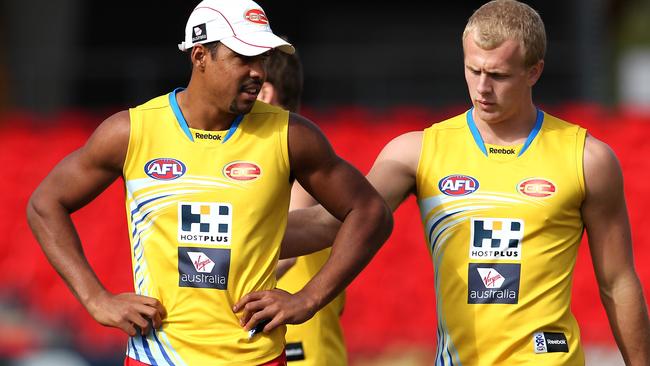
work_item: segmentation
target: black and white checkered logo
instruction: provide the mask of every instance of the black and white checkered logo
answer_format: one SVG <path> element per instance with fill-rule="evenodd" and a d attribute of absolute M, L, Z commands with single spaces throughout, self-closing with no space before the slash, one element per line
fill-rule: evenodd
<path fill-rule="evenodd" d="M 493 218 L 471 218 L 471 234 L 469 250 L 469 257 L 472 259 L 494 259 L 521 260 L 521 245 L 524 235 L 524 221 L 517 219 Z"/>
<path fill-rule="evenodd" d="M 231 241 L 232 223 L 232 206 L 228 203 L 206 202 L 180 202 L 178 205 L 178 241 L 181 243 L 188 243 L 218 245 L 229 245 Z"/>

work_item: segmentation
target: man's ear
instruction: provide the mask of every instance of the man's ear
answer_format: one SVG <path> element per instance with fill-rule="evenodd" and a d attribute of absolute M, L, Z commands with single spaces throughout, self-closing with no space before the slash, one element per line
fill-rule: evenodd
<path fill-rule="evenodd" d="M 266 103 L 274 105 L 277 105 L 277 95 L 276 91 L 274 87 L 271 83 L 267 82 L 264 82 L 259 93 L 256 99 Z"/>
<path fill-rule="evenodd" d="M 534 86 L 541 76 L 542 72 L 544 68 L 544 60 L 540 60 L 534 65 L 528 69 L 527 77 L 528 81 L 528 85 L 531 87 Z"/>
<path fill-rule="evenodd" d="M 205 69 L 205 60 L 209 55 L 210 51 L 206 47 L 201 44 L 197 44 L 192 48 L 190 57 L 194 68 L 198 69 L 202 71 Z"/>

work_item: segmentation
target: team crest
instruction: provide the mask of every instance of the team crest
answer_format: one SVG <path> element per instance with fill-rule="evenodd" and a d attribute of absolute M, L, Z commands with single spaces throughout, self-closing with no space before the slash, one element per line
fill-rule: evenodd
<path fill-rule="evenodd" d="M 555 194 L 557 190 L 556 186 L 550 181 L 546 179 L 542 178 L 528 178 L 520 182 L 517 186 L 517 190 L 519 193 L 530 197 L 541 198 L 549 197 Z"/>
<path fill-rule="evenodd" d="M 227 177 L 232 180 L 239 181 L 252 181 L 257 179 L 261 176 L 262 172 L 260 166 L 255 163 L 246 161 L 236 161 L 228 164 L 223 168 L 223 174 Z"/>

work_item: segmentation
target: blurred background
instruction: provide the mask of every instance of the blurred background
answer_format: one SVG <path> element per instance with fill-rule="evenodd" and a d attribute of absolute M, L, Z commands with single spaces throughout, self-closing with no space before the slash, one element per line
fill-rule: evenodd
<path fill-rule="evenodd" d="M 113 112 L 137 105 L 187 83 L 191 71 L 187 55 L 177 50 L 187 18 L 197 1 L 108 1 L 56 0 L 34 2 L 2 0 L 0 8 L 0 84 L 0 165 L 8 175 L 0 181 L 0 308 L 0 365 L 119 365 L 123 360 L 125 335 L 95 324 L 47 263 L 25 222 L 24 209 L 29 195 L 50 169 L 63 157 L 81 145 L 99 123 Z M 300 52 L 306 74 L 302 113 L 318 123 L 341 155 L 366 173 L 383 145 L 402 132 L 421 129 L 469 108 L 462 63 L 461 34 L 468 16 L 484 1 L 381 3 L 371 1 L 337 2 L 279 1 L 260 1 L 276 33 L 287 36 Z M 544 74 L 534 90 L 535 100 L 544 110 L 588 128 L 593 135 L 609 144 L 616 151 L 624 171 L 638 271 L 647 294 L 650 289 L 650 235 L 641 228 L 649 220 L 647 178 L 650 137 L 650 0 L 525 1 L 538 10 L 545 21 L 549 44 Z M 432 365 L 436 333 L 433 270 L 424 241 L 415 202 L 411 199 L 397 211 L 395 233 L 373 261 L 350 287 L 343 322 L 352 365 Z M 74 215 L 87 255 L 102 280 L 111 291 L 132 291 L 122 183 L 117 181 L 104 195 Z M 583 242 L 576 267 L 573 306 L 588 353 L 588 365 L 622 365 L 600 302 L 587 247 Z"/>

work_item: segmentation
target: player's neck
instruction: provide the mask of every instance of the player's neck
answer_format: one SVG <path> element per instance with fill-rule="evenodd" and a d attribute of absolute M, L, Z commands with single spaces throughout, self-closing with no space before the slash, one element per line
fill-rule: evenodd
<path fill-rule="evenodd" d="M 531 104 L 530 108 L 527 108 L 520 113 L 517 113 L 500 121 L 491 121 L 487 122 L 480 119 L 480 115 L 474 114 L 474 121 L 483 139 L 484 143 L 505 146 L 521 144 L 528 138 L 536 122 L 537 116 L 537 109 Z"/>
<path fill-rule="evenodd" d="M 230 112 L 221 110 L 218 106 L 216 106 L 200 95 L 196 95 L 196 91 L 189 88 L 177 94 L 177 101 L 182 112 L 190 128 L 208 131 L 221 131 L 229 129 L 237 116 Z"/>

